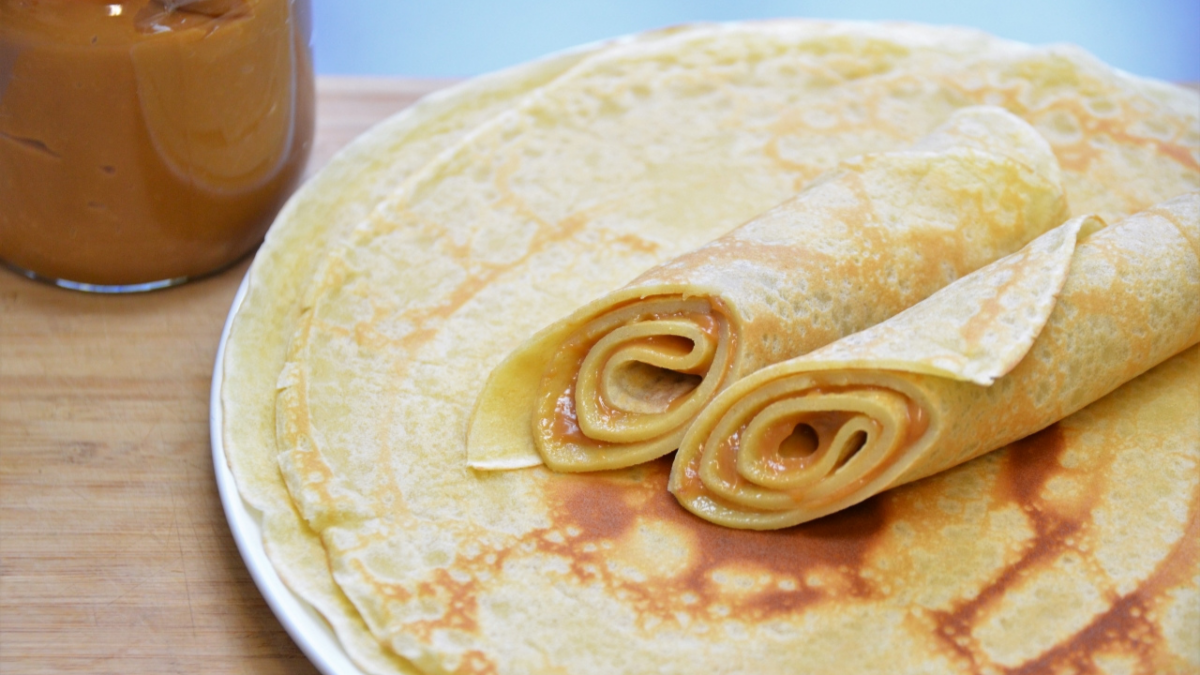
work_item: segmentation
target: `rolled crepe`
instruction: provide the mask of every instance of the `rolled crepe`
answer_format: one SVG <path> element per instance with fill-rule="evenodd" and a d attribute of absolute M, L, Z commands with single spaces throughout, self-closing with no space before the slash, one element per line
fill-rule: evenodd
<path fill-rule="evenodd" d="M 763 369 L 725 390 L 695 419 L 674 460 L 669 488 L 685 508 L 716 524 L 745 529 L 774 529 L 798 524 L 848 507 L 882 491 L 947 469 L 1031 434 L 1080 409 L 1171 356 L 1200 341 L 1200 193 L 1189 193 L 1088 235 L 1103 223 L 1092 217 L 1075 218 L 1021 250 L 958 281 L 892 319 L 799 358 Z"/>
<path fill-rule="evenodd" d="M 627 286 L 585 306 L 529 339 L 493 371 L 478 400 L 468 437 L 468 464 L 479 469 L 508 469 L 544 463 L 555 471 L 577 472 L 612 469 L 646 462 L 674 450 L 694 417 L 726 386 L 765 366 L 797 356 L 890 317 L 961 276 L 1017 249 L 1067 219 L 1058 164 L 1046 142 L 1027 123 L 996 107 L 962 109 L 909 150 L 858 157 L 819 177 L 796 197 L 705 246 L 648 271 Z"/>

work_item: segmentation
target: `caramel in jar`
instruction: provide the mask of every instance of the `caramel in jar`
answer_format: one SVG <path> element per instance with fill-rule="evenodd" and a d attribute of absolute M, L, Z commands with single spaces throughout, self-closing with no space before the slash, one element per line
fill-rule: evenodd
<path fill-rule="evenodd" d="M 87 290 L 142 290 L 180 282 L 221 268 L 253 249 L 301 176 L 312 142 L 314 107 L 310 0 L 132 0 L 121 2 L 86 0 L 0 0 L 0 259 L 24 273 Z"/>

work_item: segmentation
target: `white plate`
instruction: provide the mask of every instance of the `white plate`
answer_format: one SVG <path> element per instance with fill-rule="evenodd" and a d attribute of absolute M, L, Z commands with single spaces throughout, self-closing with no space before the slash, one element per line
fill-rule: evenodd
<path fill-rule="evenodd" d="M 216 480 L 225 514 L 238 549 L 255 583 L 275 615 L 288 633 L 304 653 L 323 675 L 365 675 L 349 658 L 330 627 L 315 609 L 290 591 L 281 580 L 267 556 L 263 545 L 260 514 L 242 500 L 225 457 L 223 443 L 221 393 L 224 352 L 232 321 L 242 302 L 247 289 L 247 276 L 242 281 L 224 325 L 215 361 L 210 398 L 210 432 Z"/>

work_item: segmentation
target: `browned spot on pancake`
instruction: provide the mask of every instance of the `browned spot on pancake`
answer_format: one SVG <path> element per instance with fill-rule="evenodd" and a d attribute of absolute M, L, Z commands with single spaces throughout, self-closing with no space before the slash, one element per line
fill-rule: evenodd
<path fill-rule="evenodd" d="M 1127 118 L 1110 119 L 1099 119 L 1089 116 L 1085 121 L 1086 137 L 1091 138 L 1108 135 L 1118 147 L 1127 148 L 1140 146 L 1153 147 L 1155 153 L 1168 157 L 1190 171 L 1200 170 L 1200 166 L 1192 155 L 1190 148 L 1179 144 L 1147 137 L 1134 135 L 1127 130 L 1131 125 Z"/>
<path fill-rule="evenodd" d="M 538 549 L 570 559 L 573 574 L 584 582 L 599 581 L 629 600 L 641 614 L 676 621 L 680 612 L 695 617 L 719 616 L 723 606 L 731 617 L 754 622 L 784 614 L 801 614 L 807 605 L 832 597 L 869 597 L 874 592 L 870 582 L 859 575 L 863 560 L 885 525 L 885 499 L 874 499 L 815 522 L 785 530 L 762 532 L 730 529 L 708 523 L 683 510 L 666 489 L 672 459 L 671 455 L 638 467 L 600 474 L 558 475 L 549 483 L 555 521 L 553 527 L 536 535 Z M 693 538 L 692 558 L 684 571 L 677 576 L 634 583 L 611 574 L 604 565 L 608 554 L 602 544 L 620 540 L 638 521 L 664 523 L 688 532 Z M 756 592 L 740 595 L 724 592 L 711 578 L 719 570 L 756 576 L 766 573 L 779 582 Z M 835 575 L 839 583 L 816 586 L 805 583 L 809 573 L 818 571 Z M 546 537 L 549 532 L 568 532 L 568 538 Z"/>
<path fill-rule="evenodd" d="M 1146 607 L 1139 593 L 1135 592 L 1116 601 L 1109 610 L 1098 617 L 1086 628 L 1075 635 L 1071 641 L 1053 648 L 1037 658 L 1007 672 L 1013 675 L 1029 675 L 1064 672 L 1081 673 L 1101 673 L 1091 657 L 1103 647 L 1121 645 L 1120 653 L 1124 655 L 1134 655 L 1143 666 L 1149 661 L 1156 638 L 1156 628 L 1146 615 Z"/>
<path fill-rule="evenodd" d="M 1128 595 L 1111 598 L 1109 608 L 1091 621 L 1084 629 L 1032 660 L 1013 668 L 1003 668 L 989 662 L 974 645 L 971 634 L 982 609 L 1000 599 L 1016 583 L 1033 569 L 1059 556 L 1071 546 L 1068 540 L 1084 526 L 1083 519 L 1070 519 L 1041 507 L 1039 495 L 1046 481 L 1060 471 L 1059 458 L 1065 446 L 1062 432 L 1056 424 L 1009 446 L 1000 488 L 1006 497 L 1022 506 L 1034 527 L 1035 535 L 1019 559 L 1007 567 L 976 596 L 948 612 L 932 612 L 937 624 L 936 633 L 950 650 L 971 664 L 970 672 L 991 672 L 1019 675 L 1066 672 L 1083 674 L 1101 672 L 1092 657 L 1110 650 L 1136 658 L 1141 666 L 1137 672 L 1161 672 L 1172 665 L 1162 663 L 1158 655 L 1162 639 L 1152 618 L 1152 610 L 1165 591 L 1189 579 L 1197 567 L 1200 554 L 1200 500 L 1193 498 L 1186 532 L 1150 578 Z"/>
<path fill-rule="evenodd" d="M 952 610 L 930 613 L 936 623 L 936 634 L 951 651 L 971 664 L 977 673 L 981 658 L 971 647 L 971 634 L 981 610 L 998 600 L 1033 567 L 1058 555 L 1066 545 L 1064 541 L 1079 529 L 1080 523 L 1063 519 L 1055 514 L 1042 511 L 1038 505 L 1038 496 L 1045 482 L 1059 466 L 1058 459 L 1064 448 L 1064 437 L 1056 423 L 1009 446 L 1000 487 L 1008 498 L 1023 506 L 1034 527 L 1035 535 L 1017 561 L 1003 569 L 997 577 L 973 598 L 961 603 Z"/>
<path fill-rule="evenodd" d="M 1115 600 L 1109 609 L 1093 619 L 1091 623 L 1067 642 L 1050 650 L 1038 658 L 1010 671 L 1013 675 L 1066 672 L 1085 673 L 1100 672 L 1092 658 L 1094 654 L 1112 651 L 1137 657 L 1140 667 L 1138 672 L 1176 672 L 1178 664 L 1169 662 L 1161 656 L 1162 637 L 1152 617 L 1152 613 L 1167 591 L 1189 580 L 1200 566 L 1200 497 L 1194 493 L 1189 509 L 1189 520 L 1180 539 L 1151 575 L 1132 592 Z"/>
<path fill-rule="evenodd" d="M 1146 114 L 1129 105 L 1121 105 L 1117 114 L 1109 117 L 1097 117 L 1081 100 L 1064 98 L 1038 110 L 1039 115 L 1056 110 L 1068 111 L 1081 126 L 1081 138 L 1076 144 L 1054 144 L 1054 151 L 1063 169 L 1078 173 L 1086 173 L 1093 162 L 1104 158 L 1107 153 L 1095 142 L 1106 137 L 1125 152 L 1132 148 L 1139 147 L 1152 150 L 1155 154 L 1167 157 L 1189 171 L 1200 170 L 1200 166 L 1192 153 L 1194 149 L 1180 142 L 1173 142 L 1134 134 L 1129 131 Z M 1181 126 L 1175 130 L 1174 137 L 1178 140 L 1186 130 Z"/>
<path fill-rule="evenodd" d="M 444 613 L 437 622 L 437 627 L 455 629 L 471 632 L 476 631 L 476 606 L 477 602 L 472 581 L 459 581 L 454 579 L 446 569 L 436 569 L 433 574 L 433 579 L 417 585 L 417 597 L 433 597 L 440 600 L 449 598 L 449 603 Z"/>
<path fill-rule="evenodd" d="M 376 593 L 382 598 L 407 604 L 428 602 L 437 606 L 442 612 L 435 618 L 405 622 L 405 633 L 427 643 L 431 641 L 435 631 L 454 630 L 475 634 L 478 630 L 477 617 L 477 605 L 478 591 L 477 584 L 471 575 L 457 580 L 450 570 L 443 568 L 432 568 L 427 578 L 411 588 L 402 584 L 382 583 L 359 561 L 351 561 L 365 579 L 375 579 Z M 484 670 L 460 670 L 456 672 L 493 672 Z"/>
<path fill-rule="evenodd" d="M 763 150 L 764 154 L 779 166 L 782 170 L 797 174 L 795 181 L 801 188 L 819 174 L 819 170 L 811 165 L 798 162 L 784 158 L 779 148 L 779 144 L 784 136 L 773 136 L 764 146 Z"/>
<path fill-rule="evenodd" d="M 1056 423 L 1008 446 L 1003 478 L 1000 485 L 1010 499 L 1032 509 L 1045 483 L 1060 467 L 1059 460 L 1065 445 L 1061 429 Z"/>
<path fill-rule="evenodd" d="M 482 651 L 476 650 L 472 650 L 465 653 L 459 666 L 453 671 L 454 675 L 496 675 L 499 671 L 497 665 L 489 659 Z"/>
<path fill-rule="evenodd" d="M 646 254 L 655 254 L 659 252 L 662 247 L 658 244 L 654 242 L 633 234 L 621 234 L 616 236 L 610 237 L 609 242 L 614 246 L 618 246 L 630 251 Z"/>

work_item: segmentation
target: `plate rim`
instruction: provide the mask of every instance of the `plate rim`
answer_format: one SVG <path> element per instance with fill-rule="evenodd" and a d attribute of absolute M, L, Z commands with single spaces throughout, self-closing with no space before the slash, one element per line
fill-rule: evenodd
<path fill-rule="evenodd" d="M 215 478 L 225 518 L 240 555 L 256 586 L 276 618 L 307 659 L 324 675 L 366 675 L 350 658 L 331 627 L 317 609 L 294 593 L 283 581 L 266 554 L 262 533 L 261 514 L 243 500 L 226 458 L 223 440 L 223 409 L 221 397 L 225 351 L 233 322 L 248 292 L 250 278 L 254 268 L 253 264 L 243 276 L 224 323 L 214 361 L 210 397 L 209 430 Z"/>

